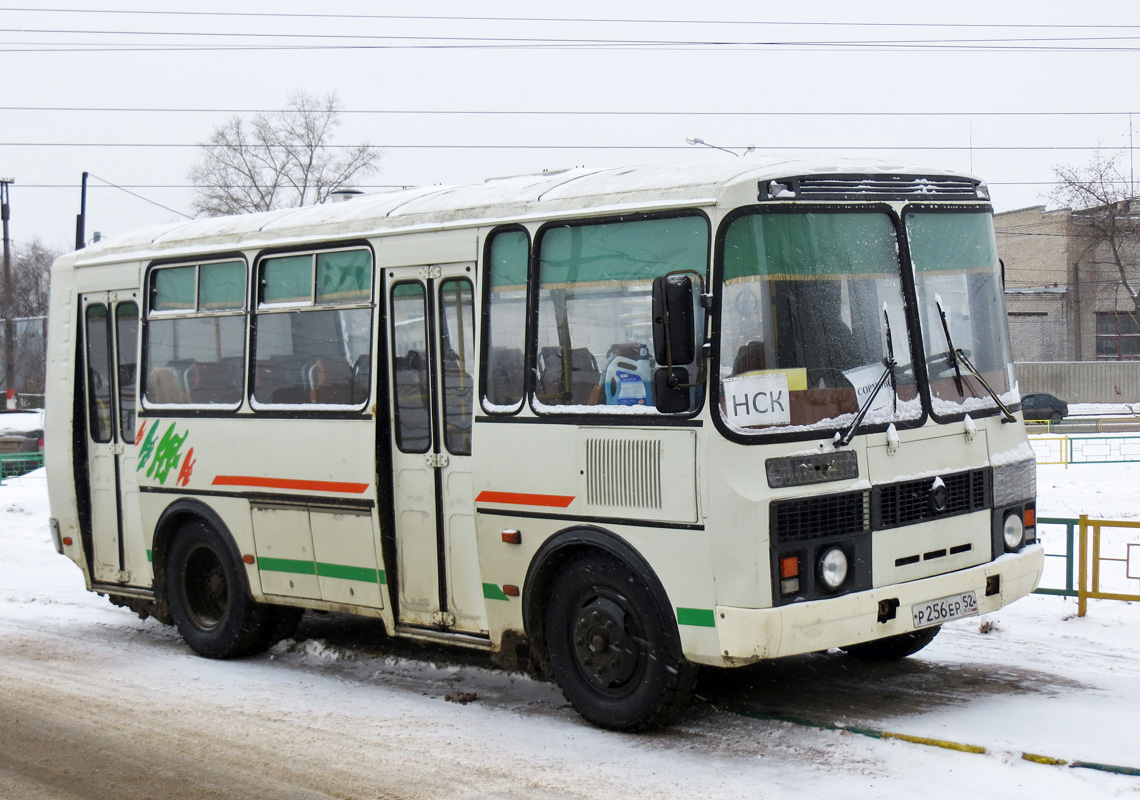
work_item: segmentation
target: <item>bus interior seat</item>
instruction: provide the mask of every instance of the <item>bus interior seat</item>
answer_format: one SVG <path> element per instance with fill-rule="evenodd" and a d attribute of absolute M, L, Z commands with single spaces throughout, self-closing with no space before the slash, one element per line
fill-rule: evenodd
<path fill-rule="evenodd" d="M 588 405 L 592 391 L 598 384 L 601 376 L 594 356 L 587 347 L 571 349 L 571 365 L 570 386 L 564 386 L 562 350 L 557 345 L 541 348 L 540 355 L 541 363 L 538 392 L 540 399 L 549 403 L 573 405 Z"/>
<path fill-rule="evenodd" d="M 169 366 L 153 367 L 148 373 L 145 397 L 148 402 L 156 404 L 180 404 L 186 402 L 186 394 L 181 380 L 175 369 Z"/>
<path fill-rule="evenodd" d="M 487 396 L 494 402 L 505 405 L 513 405 L 522 399 L 524 376 L 524 354 L 520 348 L 501 348 L 491 348 L 488 354 L 486 385 Z"/>
<path fill-rule="evenodd" d="M 346 405 L 351 402 L 352 388 L 352 370 L 347 362 L 328 358 L 318 357 L 309 361 L 303 369 L 303 377 L 311 403 L 338 405 Z"/>
<path fill-rule="evenodd" d="M 226 358 L 218 362 L 201 362 L 193 364 L 188 368 L 185 379 L 188 401 L 192 403 L 224 403 L 229 404 L 236 403 L 240 398 L 242 390 L 241 367 L 241 359 Z"/>
<path fill-rule="evenodd" d="M 767 358 L 764 348 L 764 342 L 753 340 L 741 346 L 738 350 L 733 362 L 732 373 L 734 375 L 767 369 Z"/>

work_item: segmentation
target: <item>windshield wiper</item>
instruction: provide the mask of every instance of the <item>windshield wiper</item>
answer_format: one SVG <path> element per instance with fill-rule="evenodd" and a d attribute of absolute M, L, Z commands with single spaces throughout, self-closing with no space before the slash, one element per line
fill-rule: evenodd
<path fill-rule="evenodd" d="M 943 307 L 941 297 L 935 294 L 935 302 L 941 321 L 948 348 L 948 362 L 954 368 L 956 388 L 961 396 L 965 397 L 961 372 L 959 365 L 965 366 L 969 373 L 975 377 L 994 401 L 1003 414 L 1003 423 L 1015 422 L 1016 418 L 1000 398 L 996 391 L 991 387 L 982 374 L 972 363 L 963 350 L 955 347 L 952 341 L 946 314 Z"/>
<path fill-rule="evenodd" d="M 894 371 L 897 365 L 894 357 L 893 340 L 886 303 L 884 303 L 883 309 L 887 351 L 887 355 L 883 361 L 885 370 L 860 408 L 854 420 L 842 434 L 836 433 L 835 446 L 840 447 L 850 444 L 856 432 L 888 378 L 890 379 L 892 391 L 894 395 L 894 410 L 897 415 L 897 390 Z"/>

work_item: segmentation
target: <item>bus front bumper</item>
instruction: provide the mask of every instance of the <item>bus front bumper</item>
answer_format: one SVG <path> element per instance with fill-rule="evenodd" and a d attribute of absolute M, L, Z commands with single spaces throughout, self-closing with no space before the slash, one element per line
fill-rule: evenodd
<path fill-rule="evenodd" d="M 911 606 L 974 590 L 980 614 L 992 612 L 1033 591 L 1040 580 L 1044 561 L 1044 548 L 1034 543 L 1016 554 L 1007 554 L 983 565 L 910 582 L 843 596 L 767 609 L 752 609 L 718 606 L 715 611 L 721 658 L 710 662 L 726 666 L 738 666 L 764 659 L 812 652 L 874 640 L 915 630 Z M 880 622 L 881 601 L 894 608 L 893 618 Z"/>

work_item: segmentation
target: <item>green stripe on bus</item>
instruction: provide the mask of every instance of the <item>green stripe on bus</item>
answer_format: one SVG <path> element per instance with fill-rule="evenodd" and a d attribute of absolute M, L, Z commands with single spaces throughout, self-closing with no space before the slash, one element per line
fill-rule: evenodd
<path fill-rule="evenodd" d="M 146 552 L 148 563 L 153 563 L 153 551 L 149 549 Z"/>
<path fill-rule="evenodd" d="M 361 567 L 317 562 L 316 566 L 318 575 L 322 577 L 335 578 L 376 584 L 380 583 L 378 570 L 374 568 Z"/>
<path fill-rule="evenodd" d="M 259 569 L 266 571 L 308 575 L 377 584 L 386 585 L 386 572 L 373 568 L 289 559 L 259 557 L 257 561 Z"/>
<path fill-rule="evenodd" d="M 503 600 L 508 602 L 509 598 L 497 584 L 491 583 L 483 583 L 483 592 L 485 599 Z"/>
<path fill-rule="evenodd" d="M 685 608 L 677 607 L 677 618 L 678 624 L 683 625 L 705 627 L 715 627 L 715 614 L 713 610 L 707 609 L 699 609 Z"/>
<path fill-rule="evenodd" d="M 268 571 L 307 575 L 317 575 L 316 562 L 289 559 L 258 557 L 258 569 Z"/>

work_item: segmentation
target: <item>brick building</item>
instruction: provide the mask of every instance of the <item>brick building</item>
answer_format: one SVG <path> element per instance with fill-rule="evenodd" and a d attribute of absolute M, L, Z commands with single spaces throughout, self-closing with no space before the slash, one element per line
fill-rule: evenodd
<path fill-rule="evenodd" d="M 1105 208 L 1074 212 L 1069 209 L 1048 210 L 1042 205 L 994 215 L 998 250 L 1004 265 L 1006 296 L 1014 359 L 1019 362 L 1140 360 L 1140 330 L 1132 301 L 1124 288 L 1108 241 L 1092 229 L 1091 223 L 1105 219 Z M 1140 249 L 1133 240 L 1123 240 L 1122 254 L 1133 286 L 1140 284 Z M 1113 210 L 1124 223 L 1130 223 L 1129 208 L 1117 206 Z"/>

